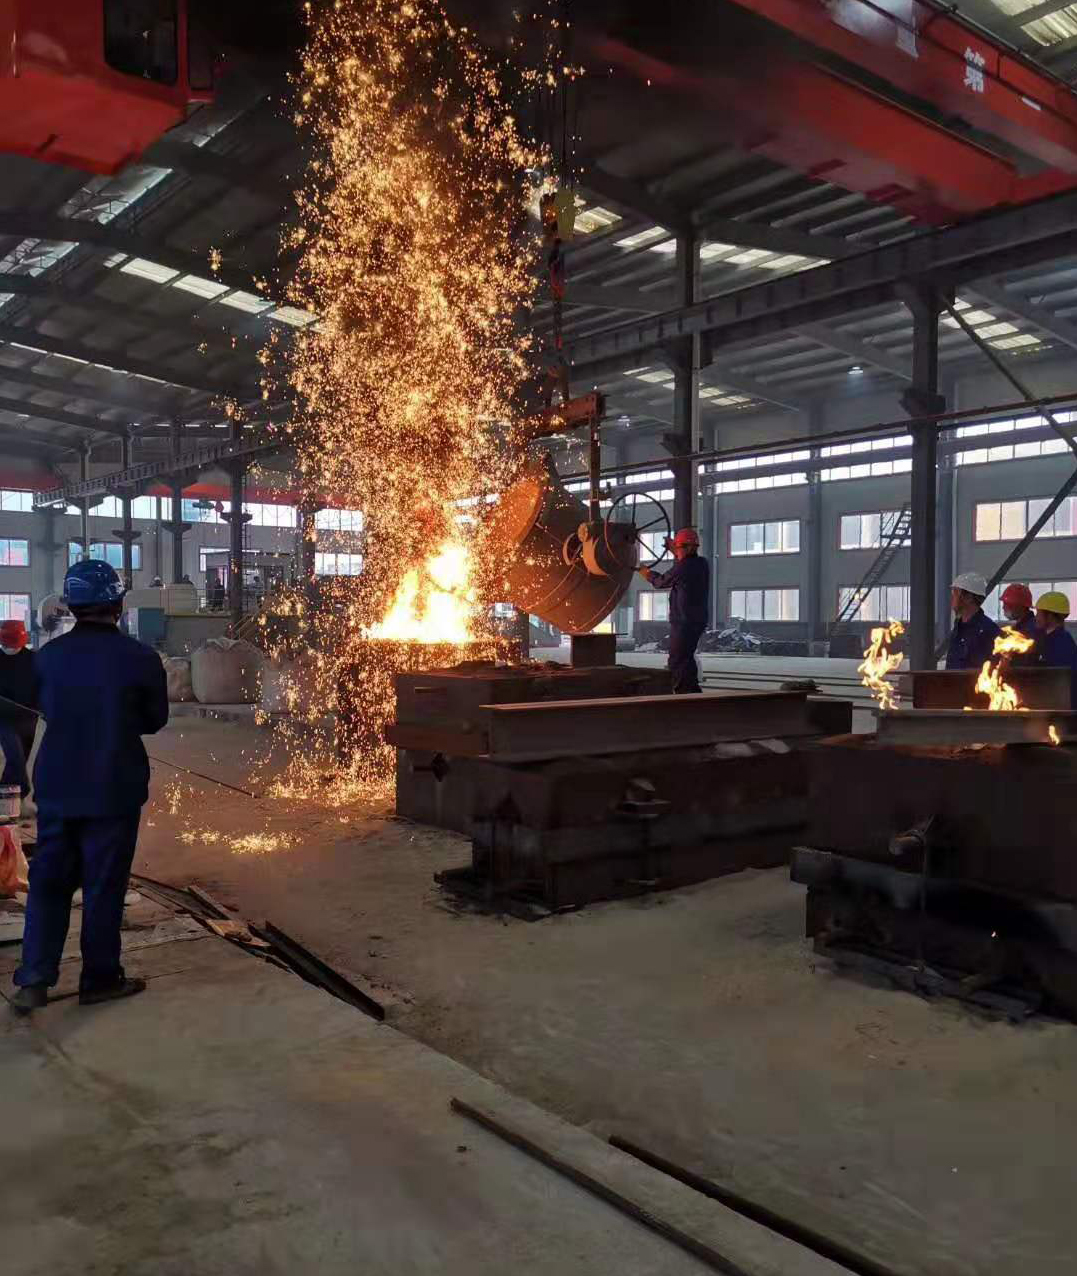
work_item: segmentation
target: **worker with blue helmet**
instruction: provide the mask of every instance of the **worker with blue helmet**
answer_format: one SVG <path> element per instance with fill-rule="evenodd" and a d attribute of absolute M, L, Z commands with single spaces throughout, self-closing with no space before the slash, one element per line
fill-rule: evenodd
<path fill-rule="evenodd" d="M 167 723 L 169 712 L 165 671 L 157 653 L 119 630 L 125 590 L 115 570 L 107 562 L 91 560 L 74 564 L 65 575 L 63 598 L 77 622 L 72 630 L 46 644 L 37 656 L 37 698 L 46 726 L 33 773 L 38 815 L 38 842 L 31 864 L 21 964 L 15 974 L 14 1010 L 25 1014 L 45 1004 L 48 989 L 57 982 L 74 890 L 83 887 L 80 1004 L 92 1004 L 143 991 L 145 981 L 127 977 L 120 963 L 120 934 L 124 900 L 134 855 L 141 810 L 148 797 L 149 763 L 141 736 L 157 732 Z"/>

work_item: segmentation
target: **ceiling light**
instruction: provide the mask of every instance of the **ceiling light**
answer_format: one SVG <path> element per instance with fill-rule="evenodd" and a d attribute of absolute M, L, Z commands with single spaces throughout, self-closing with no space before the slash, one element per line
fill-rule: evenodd
<path fill-rule="evenodd" d="M 853 365 L 848 370 L 848 375 L 852 376 L 859 375 L 863 375 L 863 368 L 859 365 Z"/>
<path fill-rule="evenodd" d="M 120 267 L 121 272 L 130 274 L 157 283 L 166 283 L 175 278 L 180 272 L 146 259 L 135 257 Z"/>
<path fill-rule="evenodd" d="M 259 296 L 240 290 L 221 298 L 220 303 L 252 314 L 261 314 L 273 307 L 273 303 L 266 300 Z"/>
<path fill-rule="evenodd" d="M 199 276 L 189 274 L 173 281 L 172 286 L 199 296 L 209 299 L 213 299 L 228 291 L 228 286 Z"/>

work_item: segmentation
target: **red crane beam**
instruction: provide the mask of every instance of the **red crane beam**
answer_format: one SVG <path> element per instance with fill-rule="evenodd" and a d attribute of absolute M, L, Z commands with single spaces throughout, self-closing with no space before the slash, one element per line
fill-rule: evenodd
<path fill-rule="evenodd" d="M 951 116 L 956 116 L 1052 167 L 1077 176 L 1077 98 L 1066 85 L 948 13 L 920 0 L 840 0 L 830 5 L 821 0 L 733 0 L 739 6 L 766 19 L 814 47 L 833 54 L 850 64 L 868 71 Z"/>

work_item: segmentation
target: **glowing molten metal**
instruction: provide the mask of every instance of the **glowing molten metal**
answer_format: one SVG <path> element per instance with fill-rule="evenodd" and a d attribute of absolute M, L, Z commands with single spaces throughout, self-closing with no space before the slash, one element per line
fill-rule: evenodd
<path fill-rule="evenodd" d="M 375 640 L 430 644 L 466 645 L 475 639 L 474 625 L 478 596 L 472 584 L 472 567 L 470 546 L 449 538 L 419 567 L 406 573 L 384 618 L 365 631 L 365 637 Z"/>
<path fill-rule="evenodd" d="M 1033 645 L 1033 639 L 1024 636 L 1011 627 L 1006 625 L 999 637 L 994 640 L 993 653 L 999 662 L 993 667 L 991 661 L 985 661 L 975 684 L 975 690 L 989 697 L 989 711 L 1014 711 L 1022 708 L 1019 696 L 1015 688 L 1005 681 L 1005 676 L 1014 655 L 1026 653 Z"/>
<path fill-rule="evenodd" d="M 891 684 L 887 679 L 887 675 L 899 667 L 903 659 L 902 652 L 893 652 L 888 648 L 894 639 L 904 633 L 904 625 L 899 621 L 892 621 L 884 628 L 876 628 L 871 631 L 871 643 L 858 670 L 862 677 L 862 681 L 883 710 L 893 709 L 897 704 L 899 697 Z"/>

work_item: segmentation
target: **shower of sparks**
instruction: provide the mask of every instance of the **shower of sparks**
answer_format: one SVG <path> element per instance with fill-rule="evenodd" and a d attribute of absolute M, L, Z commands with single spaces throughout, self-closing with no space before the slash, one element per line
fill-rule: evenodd
<path fill-rule="evenodd" d="M 282 371 L 296 404 L 296 419 L 288 428 L 305 492 L 364 513 L 363 575 L 322 583 L 316 614 L 297 596 L 298 637 L 282 655 L 303 660 L 302 693 L 290 700 L 289 763 L 272 790 L 277 797 L 321 794 L 333 804 L 390 791 L 394 755 L 382 737 L 394 709 L 393 673 L 494 653 L 487 617 L 497 555 L 480 553 L 480 533 L 460 515 L 463 502 L 502 490 L 522 449 L 512 426 L 512 401 L 528 370 L 529 343 L 517 321 L 531 301 L 537 240 L 527 232 L 528 175 L 543 159 L 522 140 L 494 66 L 432 0 L 338 0 L 326 9 L 308 7 L 309 37 L 296 93 L 295 124 L 312 137 L 315 155 L 298 198 L 299 225 L 283 246 L 299 260 L 287 300 L 320 320 L 270 344 L 264 392 Z M 333 748 L 323 725 L 342 697 L 350 748 Z"/>

